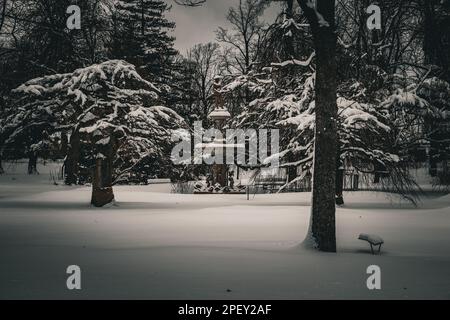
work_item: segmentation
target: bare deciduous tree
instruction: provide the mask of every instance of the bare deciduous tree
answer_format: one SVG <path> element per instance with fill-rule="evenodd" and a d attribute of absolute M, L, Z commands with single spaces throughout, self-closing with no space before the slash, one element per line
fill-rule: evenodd
<path fill-rule="evenodd" d="M 207 121 L 207 117 L 211 104 L 211 99 L 209 99 L 212 92 L 213 79 L 217 72 L 217 56 L 219 48 L 218 44 L 209 42 L 209 43 L 196 45 L 188 52 L 187 57 L 189 61 L 193 62 L 194 71 L 193 80 L 195 84 L 195 90 L 198 94 L 198 103 L 200 107 L 201 114 L 203 121 Z"/>
<path fill-rule="evenodd" d="M 229 46 L 233 49 L 233 54 L 226 57 L 233 60 L 229 64 L 233 65 L 241 74 L 246 74 L 251 70 L 252 64 L 258 60 L 260 46 L 264 25 L 259 19 L 270 2 L 265 0 L 240 0 L 238 5 L 229 9 L 227 16 L 227 20 L 232 26 L 231 30 L 220 27 L 216 32 L 218 41 Z"/>

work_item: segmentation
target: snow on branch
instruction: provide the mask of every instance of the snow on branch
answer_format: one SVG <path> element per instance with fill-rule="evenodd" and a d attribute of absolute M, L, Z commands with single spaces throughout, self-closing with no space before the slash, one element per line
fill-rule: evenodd
<path fill-rule="evenodd" d="M 346 99 L 340 96 L 337 100 L 339 118 L 341 119 L 341 125 L 348 128 L 362 128 L 366 127 L 366 128 L 370 125 L 372 126 L 372 130 L 377 131 L 378 129 L 388 133 L 392 129 L 378 119 L 375 110 L 371 110 L 368 104 L 361 103 L 351 100 Z"/>
<path fill-rule="evenodd" d="M 422 98 L 414 92 L 406 91 L 401 89 L 397 89 L 397 91 L 391 95 L 385 100 L 380 104 L 380 108 L 387 109 L 392 109 L 397 107 L 402 108 L 407 108 L 411 112 L 418 114 L 426 115 L 427 114 L 432 115 L 435 117 L 441 117 L 442 115 L 439 109 L 430 104 L 428 101 Z"/>
<path fill-rule="evenodd" d="M 290 19 L 285 19 L 282 25 L 281 26 L 282 29 L 288 29 L 292 27 L 296 28 L 295 29 L 299 30 L 302 28 L 311 26 L 308 24 L 304 24 L 298 23 L 292 18 L 288 18 Z"/>
<path fill-rule="evenodd" d="M 303 61 L 302 61 L 295 59 L 287 60 L 283 62 L 279 63 L 272 63 L 271 65 L 274 67 L 285 67 L 289 65 L 296 65 L 304 67 L 308 67 L 311 63 L 312 60 L 315 56 L 315 52 L 313 52 L 307 60 Z"/>
<path fill-rule="evenodd" d="M 158 93 L 161 91 L 148 81 L 143 79 L 136 71 L 135 66 L 122 60 L 110 60 L 105 62 L 76 70 L 72 73 L 58 74 L 33 79 L 25 83 L 12 91 L 15 93 L 31 94 L 39 96 L 47 94 L 65 92 L 69 96 L 75 96 L 74 102 L 81 101 L 83 105 L 86 101 L 86 96 L 83 91 L 99 88 L 99 81 L 108 81 L 113 85 L 124 82 L 126 80 L 137 82 L 144 84 L 151 92 Z"/>

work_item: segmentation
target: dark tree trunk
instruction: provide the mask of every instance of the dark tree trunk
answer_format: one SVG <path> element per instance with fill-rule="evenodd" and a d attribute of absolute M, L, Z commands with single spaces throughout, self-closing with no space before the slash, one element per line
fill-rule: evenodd
<path fill-rule="evenodd" d="M 295 57 L 294 38 L 294 34 L 293 34 L 289 37 L 287 37 L 286 42 L 286 51 L 288 58 L 293 58 Z M 287 3 L 286 10 L 286 18 L 289 19 L 293 19 L 294 15 L 293 4 L 294 4 L 294 0 L 287 0 L 286 5 Z M 296 32 L 295 27 L 294 26 L 291 30 L 292 32 Z"/>
<path fill-rule="evenodd" d="M 424 1 L 423 5 L 424 17 L 424 31 L 423 46 L 426 64 L 434 64 L 439 65 L 439 47 L 440 41 L 439 36 L 439 32 L 437 29 L 435 10 L 435 4 L 431 1 Z"/>
<path fill-rule="evenodd" d="M 374 174 L 374 178 L 373 183 L 380 183 L 380 178 L 381 176 L 379 172 L 375 172 Z"/>
<path fill-rule="evenodd" d="M 436 177 L 437 175 L 437 163 L 435 159 L 430 158 L 429 165 L 429 173 L 431 177 Z"/>
<path fill-rule="evenodd" d="M 105 157 L 96 159 L 93 178 L 91 204 L 97 207 L 101 207 L 112 202 L 114 199 L 114 195 L 112 186 L 113 162 L 115 147 L 115 140 L 113 136 L 110 137 L 111 140 L 109 145 L 105 151 L 104 154 Z"/>
<path fill-rule="evenodd" d="M 288 178 L 288 182 L 290 182 L 294 180 L 297 176 L 297 167 L 295 166 L 289 166 L 287 169 Z M 288 162 L 291 163 L 295 161 L 295 157 L 290 153 L 288 157 Z"/>
<path fill-rule="evenodd" d="M 0 152 L 0 174 L 4 174 L 4 170 L 2 166 L 2 155 Z"/>
<path fill-rule="evenodd" d="M 380 183 L 382 177 L 382 173 L 387 170 L 386 169 L 385 166 L 384 166 L 378 162 L 375 162 L 374 167 L 374 183 Z"/>
<path fill-rule="evenodd" d="M 344 187 L 344 174 L 345 176 L 344 164 L 340 157 L 341 152 L 340 148 L 340 144 L 338 140 L 337 146 L 336 165 L 336 200 L 335 198 L 336 205 L 344 205 L 343 191 Z"/>
<path fill-rule="evenodd" d="M 448 81 L 450 80 L 450 44 L 449 40 L 450 24 L 450 19 L 445 15 L 449 10 L 450 5 L 446 4 L 441 4 L 436 0 L 427 0 L 422 2 L 422 7 L 424 18 L 424 23 L 423 27 L 424 33 L 423 42 L 423 46 L 425 58 L 425 64 L 431 64 L 439 66 L 442 70 L 444 79 Z"/>
<path fill-rule="evenodd" d="M 112 202 L 114 198 L 113 190 L 112 185 L 111 169 L 110 159 L 96 159 L 96 164 L 95 164 L 93 180 L 91 204 L 97 207 L 101 207 Z"/>
<path fill-rule="evenodd" d="M 315 130 L 314 164 L 312 194 L 311 221 L 308 240 L 319 250 L 329 252 L 336 252 L 335 210 L 337 135 L 337 127 L 336 123 L 337 115 L 337 74 L 335 20 L 335 0 L 323 0 L 317 2 L 317 10 L 324 18 L 328 22 L 329 26 L 320 25 L 317 19 L 317 14 L 310 8 L 306 0 L 298 0 L 310 23 L 314 38 L 316 54 L 316 75 L 315 92 L 316 100 L 315 115 L 316 119 Z"/>
<path fill-rule="evenodd" d="M 61 137 L 60 154 L 61 155 L 67 155 L 69 150 L 69 144 L 68 137 L 66 132 L 62 132 Z"/>
<path fill-rule="evenodd" d="M 70 185 L 78 183 L 78 177 L 80 149 L 80 139 L 79 134 L 76 130 L 71 136 L 70 141 L 70 145 L 68 148 L 67 155 L 64 164 L 64 176 L 65 184 Z"/>
<path fill-rule="evenodd" d="M 297 179 L 297 167 L 293 166 L 289 166 L 291 167 L 288 167 L 288 182 L 290 182 L 294 180 L 296 177 Z"/>
<path fill-rule="evenodd" d="M 339 205 L 343 205 L 344 203 L 343 193 L 344 181 L 344 169 L 339 166 L 336 171 L 336 204 Z"/>
<path fill-rule="evenodd" d="M 30 152 L 29 156 L 28 167 L 28 174 L 32 175 L 34 174 L 38 174 L 37 167 L 37 162 L 38 156 L 36 152 Z"/>

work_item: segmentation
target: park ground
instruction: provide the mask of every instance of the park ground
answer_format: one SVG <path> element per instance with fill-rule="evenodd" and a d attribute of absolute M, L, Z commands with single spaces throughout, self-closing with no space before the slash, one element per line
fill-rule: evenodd
<path fill-rule="evenodd" d="M 5 175 L 0 176 L 0 299 L 326 299 L 450 299 L 450 195 L 429 195 L 416 207 L 394 195 L 377 192 L 353 192 L 345 194 L 346 205 L 337 209 L 337 231 L 338 253 L 322 253 L 305 249 L 301 245 L 308 228 L 310 208 L 310 193 L 257 194 L 248 201 L 245 195 L 206 195 L 172 194 L 170 184 L 154 184 L 147 186 L 115 186 L 116 204 L 107 208 L 90 207 L 90 188 L 54 185 L 49 174 L 54 168 L 40 164 L 40 175 L 26 176 L 21 166 L 9 166 Z M 77 264 L 81 269 L 82 289 L 69 291 L 66 286 L 66 267 Z M 372 255 L 367 243 L 357 239 L 360 233 L 372 233 L 382 237 L 385 242 L 380 255 Z M 367 290 L 368 265 L 378 265 L 381 269 L 381 290 Z"/>

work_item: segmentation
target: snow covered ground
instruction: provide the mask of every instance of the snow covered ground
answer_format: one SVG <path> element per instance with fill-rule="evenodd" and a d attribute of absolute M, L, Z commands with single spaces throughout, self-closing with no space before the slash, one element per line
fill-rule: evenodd
<path fill-rule="evenodd" d="M 115 188 L 117 206 L 99 209 L 89 206 L 90 188 L 52 185 L 48 173 L 56 168 L 39 166 L 41 175 L 32 177 L 22 174 L 26 170 L 9 168 L 8 174 L 0 176 L 0 299 L 23 298 L 51 298 L 74 299 L 80 298 L 207 299 L 342 299 L 365 298 L 371 299 L 450 298 L 450 196 L 425 198 L 418 209 L 396 197 L 374 192 L 345 193 L 346 205 L 337 209 L 337 227 L 338 253 L 334 254 L 305 250 L 300 245 L 308 228 L 310 193 L 290 193 L 275 195 L 257 195 L 248 201 L 245 195 L 190 195 L 170 194 L 169 184 L 142 186 L 119 186 Z M 82 273 L 82 291 L 66 290 L 66 267 L 73 264 L 80 265 Z M 373 264 L 381 266 L 382 290 L 368 290 L 366 286 L 366 268 Z M 385 240 L 381 255 L 371 255 L 368 244 L 357 239 L 359 233 L 377 234 Z"/>

